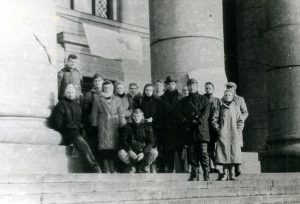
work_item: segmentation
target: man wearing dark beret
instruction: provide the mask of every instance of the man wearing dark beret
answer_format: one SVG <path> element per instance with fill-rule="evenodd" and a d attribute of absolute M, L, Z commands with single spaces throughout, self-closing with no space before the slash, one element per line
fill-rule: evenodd
<path fill-rule="evenodd" d="M 210 141 L 209 128 L 209 124 L 208 120 L 210 115 L 210 104 L 208 99 L 204 96 L 198 93 L 198 84 L 197 80 L 192 78 L 187 81 L 187 85 L 189 90 L 189 95 L 182 99 L 180 108 L 185 125 L 186 129 L 186 135 L 185 142 L 188 147 L 189 161 L 190 165 L 192 166 L 192 170 L 190 176 L 189 181 L 199 180 L 199 161 L 203 171 L 203 176 L 205 181 L 209 180 L 209 174 L 210 168 L 209 164 L 208 143 Z"/>

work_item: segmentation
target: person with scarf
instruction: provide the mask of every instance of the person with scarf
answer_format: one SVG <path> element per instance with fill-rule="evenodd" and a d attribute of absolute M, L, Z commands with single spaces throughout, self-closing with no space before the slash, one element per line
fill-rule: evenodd
<path fill-rule="evenodd" d="M 90 146 L 94 154 L 97 155 L 97 150 L 98 142 L 97 135 L 96 133 L 92 131 L 91 116 L 92 107 L 95 100 L 99 100 L 99 98 L 101 95 L 102 85 L 104 81 L 104 76 L 100 74 L 95 74 L 93 77 L 93 88 L 84 95 L 83 106 L 83 113 L 85 130 L 87 139 Z"/>
<path fill-rule="evenodd" d="M 91 116 L 93 129 L 97 132 L 98 140 L 98 146 L 99 156 L 102 162 L 103 172 L 106 173 L 108 172 L 113 173 L 115 172 L 115 156 L 117 153 L 119 136 L 118 132 L 118 128 L 126 124 L 125 115 L 125 111 L 120 98 L 113 95 L 113 84 L 109 81 L 105 81 L 102 86 L 102 91 L 99 100 L 95 100 L 93 104 L 92 112 Z"/>
<path fill-rule="evenodd" d="M 125 94 L 125 86 L 123 82 L 119 81 L 117 81 L 114 86 L 115 88 L 115 95 L 121 99 L 122 100 L 122 104 L 125 110 L 125 117 L 127 122 L 130 122 L 131 118 L 132 110 L 132 104 L 130 107 L 130 101 L 127 94 Z"/>
<path fill-rule="evenodd" d="M 167 90 L 164 93 L 160 98 L 162 105 L 161 124 L 163 128 L 162 136 L 162 146 L 164 157 L 166 161 L 166 171 L 172 173 L 175 167 L 175 154 L 177 154 L 179 159 L 181 157 L 184 144 L 182 135 L 180 131 L 181 127 L 181 116 L 179 108 L 180 102 L 182 96 L 176 88 L 177 80 L 172 78 L 168 76 L 165 81 L 166 86 Z M 180 165 L 181 169 L 178 171 L 183 172 L 184 170 L 184 163 L 180 160 Z"/>
<path fill-rule="evenodd" d="M 140 109 L 134 109 L 132 117 L 132 122 L 128 123 L 123 127 L 119 129 L 120 137 L 120 149 L 118 153 L 118 156 L 123 163 L 126 164 L 129 170 L 128 172 L 132 173 L 136 172 L 143 173 L 150 173 L 150 166 L 155 160 L 158 155 L 158 152 L 156 148 L 154 148 L 155 143 L 153 130 L 151 125 L 144 120 L 144 112 Z"/>
<path fill-rule="evenodd" d="M 220 107 L 221 101 L 219 98 L 215 97 L 214 96 L 214 84 L 210 82 L 206 82 L 205 85 L 205 92 L 204 97 L 205 95 L 208 99 L 210 103 L 210 108 L 209 125 L 210 141 L 208 144 L 208 151 L 210 159 L 210 168 L 212 173 L 220 173 L 220 172 L 215 163 L 215 154 L 216 142 L 218 137 L 218 133 L 212 125 L 212 118 L 215 111 Z"/>
<path fill-rule="evenodd" d="M 216 164 L 223 166 L 223 173 L 219 176 L 219 180 L 235 180 L 236 178 L 234 168 L 236 165 L 240 165 L 242 162 L 242 155 L 241 150 L 242 140 L 241 136 L 244 125 L 243 117 L 239 109 L 234 102 L 234 92 L 230 90 L 226 90 L 224 95 L 220 109 L 215 110 L 212 123 L 214 127 L 218 132 L 219 136 L 217 140 L 216 151 Z"/>
<path fill-rule="evenodd" d="M 80 104 L 75 102 L 76 96 L 76 87 L 72 84 L 66 85 L 64 96 L 58 103 L 53 110 L 51 114 L 50 119 L 53 128 L 61 133 L 63 137 L 67 144 L 72 144 L 82 157 L 88 164 L 93 171 L 99 173 L 101 172 L 100 168 L 88 144 L 84 138 L 83 135 L 82 110 Z"/>
<path fill-rule="evenodd" d="M 198 83 L 196 79 L 192 78 L 187 81 L 187 85 L 189 90 L 189 95 L 183 98 L 181 102 L 181 109 L 183 120 L 186 125 L 186 134 L 185 143 L 188 147 L 188 154 L 189 162 L 192 168 L 190 174 L 189 181 L 199 181 L 199 161 L 203 171 L 203 176 L 205 181 L 209 181 L 209 174 L 210 170 L 209 161 L 208 148 L 208 144 L 210 140 L 209 129 L 208 121 L 210 113 L 210 104 L 208 99 L 204 96 L 198 93 Z"/>
<path fill-rule="evenodd" d="M 236 83 L 232 82 L 228 82 L 226 85 L 226 89 L 231 91 L 234 92 L 234 98 L 233 100 L 235 104 L 240 111 L 242 115 L 242 119 L 243 119 L 245 123 L 245 121 L 249 115 L 249 114 L 246 103 L 243 97 L 237 95 L 236 93 L 237 87 Z M 241 175 L 242 171 L 241 170 L 241 164 L 237 164 L 236 166 L 235 164 L 235 175 L 237 176 Z M 242 146 L 243 148 L 243 136 L 241 136 L 242 142 L 241 148 Z"/>
<path fill-rule="evenodd" d="M 60 100 L 64 98 L 64 93 L 65 89 L 68 84 L 73 84 L 76 89 L 76 99 L 74 99 L 78 102 L 81 102 L 82 90 L 81 91 L 82 85 L 82 76 L 78 69 L 78 66 L 79 60 L 77 56 L 73 54 L 70 54 L 67 59 L 67 63 L 66 63 L 65 67 L 58 72 L 58 100 Z"/>

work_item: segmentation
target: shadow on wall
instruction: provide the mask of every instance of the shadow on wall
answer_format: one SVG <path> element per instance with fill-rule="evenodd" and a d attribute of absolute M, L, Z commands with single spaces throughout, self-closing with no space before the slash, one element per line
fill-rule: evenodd
<path fill-rule="evenodd" d="M 225 64 L 225 70 L 228 81 L 233 81 L 238 83 L 238 75 L 237 58 L 234 56 L 237 56 L 237 39 L 236 22 L 236 0 L 223 0 L 223 22 L 224 38 L 224 42 Z"/>

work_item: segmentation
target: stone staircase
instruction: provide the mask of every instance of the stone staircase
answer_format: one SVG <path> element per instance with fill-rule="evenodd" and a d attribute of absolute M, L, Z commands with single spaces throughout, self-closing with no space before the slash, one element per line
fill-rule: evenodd
<path fill-rule="evenodd" d="M 256 203 L 300 203 L 300 173 L 274 174 L 261 174 L 245 174 L 235 181 L 211 181 L 187 182 L 188 174 L 13 174 L 4 174 L 0 175 L 0 204 L 61 204 L 66 203 L 81 204 L 117 204 L 121 203 L 128 204 L 159 204 L 170 203 L 174 204 L 229 203 L 247 203 L 251 204 Z M 217 175 L 212 175 L 212 180 L 216 179 Z"/>

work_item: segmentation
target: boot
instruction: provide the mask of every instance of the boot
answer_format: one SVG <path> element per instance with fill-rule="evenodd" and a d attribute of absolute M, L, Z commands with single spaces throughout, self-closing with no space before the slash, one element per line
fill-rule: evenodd
<path fill-rule="evenodd" d="M 241 175 L 242 174 L 241 170 L 240 165 L 234 165 L 235 173 L 235 177 L 237 177 Z"/>
<path fill-rule="evenodd" d="M 102 172 L 105 173 L 109 173 L 109 161 L 106 159 L 104 159 L 103 162 L 103 167 Z"/>
<path fill-rule="evenodd" d="M 189 181 L 199 181 L 199 171 L 198 173 L 199 169 L 200 168 L 196 168 L 192 167 L 192 172 L 191 170 L 190 176 L 188 180 Z"/>
<path fill-rule="evenodd" d="M 209 171 L 205 171 L 203 175 L 204 181 L 209 181 L 210 179 L 209 175 Z"/>
<path fill-rule="evenodd" d="M 115 167 L 114 160 L 109 160 L 109 172 L 111 173 L 115 173 Z"/>
<path fill-rule="evenodd" d="M 101 173 L 101 167 L 100 169 L 99 165 L 96 165 L 92 166 L 92 172 L 95 173 Z"/>
<path fill-rule="evenodd" d="M 224 169 L 224 173 L 220 173 L 218 179 L 220 181 L 224 181 L 228 180 L 228 170 L 226 169 Z"/>
<path fill-rule="evenodd" d="M 232 166 L 230 166 L 229 173 L 229 179 L 232 180 L 236 180 L 235 172 L 235 168 L 232 164 Z"/>

